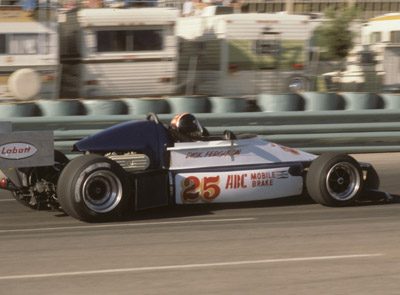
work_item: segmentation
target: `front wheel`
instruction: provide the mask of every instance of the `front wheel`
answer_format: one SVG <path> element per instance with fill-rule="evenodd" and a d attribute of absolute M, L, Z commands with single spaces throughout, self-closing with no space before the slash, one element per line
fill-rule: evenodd
<path fill-rule="evenodd" d="M 68 164 L 63 171 L 58 182 L 57 191 L 58 200 L 63 210 L 69 215 L 78 219 L 89 222 L 95 222 L 111 220 L 123 217 L 130 210 L 131 206 L 130 188 L 127 174 L 120 165 L 110 159 L 97 155 L 85 155 L 75 159 Z"/>
<path fill-rule="evenodd" d="M 344 206 L 356 201 L 362 192 L 363 182 L 363 177 L 361 168 L 357 161 L 353 158 L 345 154 L 331 153 L 327 153 L 320 156 L 312 162 L 306 177 L 306 184 L 307 190 L 312 199 L 318 203 L 328 206 Z"/>

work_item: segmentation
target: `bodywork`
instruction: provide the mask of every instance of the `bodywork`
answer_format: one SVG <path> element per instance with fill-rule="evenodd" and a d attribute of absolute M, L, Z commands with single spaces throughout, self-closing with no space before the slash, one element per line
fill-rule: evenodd
<path fill-rule="evenodd" d="M 316 157 L 313 155 L 261 140 L 256 137 L 247 139 L 210 141 L 212 142 L 179 143 L 168 149 L 171 154 L 170 172 L 173 180 L 175 192 L 175 202 L 179 204 L 185 203 L 250 201 L 282 197 L 301 194 L 303 190 L 303 184 L 302 171 L 306 165 Z"/>

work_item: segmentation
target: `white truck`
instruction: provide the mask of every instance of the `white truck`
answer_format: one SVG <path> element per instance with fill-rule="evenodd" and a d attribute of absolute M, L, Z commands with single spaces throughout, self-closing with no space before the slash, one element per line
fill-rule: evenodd
<path fill-rule="evenodd" d="M 357 45 L 352 48 L 347 57 L 340 70 L 326 73 L 323 74 L 326 84 L 326 89 L 329 91 L 362 92 L 379 92 L 382 87 L 382 81 L 384 73 L 378 63 L 377 55 L 369 45 Z"/>
<path fill-rule="evenodd" d="M 369 44 L 372 49 L 376 54 L 378 70 L 384 72 L 382 83 L 382 91 L 400 91 L 400 13 L 392 13 L 379 16 L 369 20 L 362 28 L 362 44 Z"/>
<path fill-rule="evenodd" d="M 252 95 L 264 92 L 283 92 L 308 89 L 310 81 L 308 66 L 310 43 L 309 41 L 316 26 L 306 15 L 251 13 L 246 14 L 234 13 L 234 7 L 218 6 L 210 6 L 204 8 L 201 14 L 178 19 L 176 27 L 176 33 L 180 40 L 179 84 L 185 86 L 180 90 L 188 94 L 201 94 L 225 96 L 238 95 Z"/>

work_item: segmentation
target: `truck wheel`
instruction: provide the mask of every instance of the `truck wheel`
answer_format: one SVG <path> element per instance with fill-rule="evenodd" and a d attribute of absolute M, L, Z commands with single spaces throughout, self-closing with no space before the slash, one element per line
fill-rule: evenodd
<path fill-rule="evenodd" d="M 120 165 L 112 160 L 102 156 L 96 155 L 86 155 L 74 159 L 66 166 L 61 175 L 58 182 L 57 191 L 58 200 L 63 211 L 69 215 L 80 220 L 90 222 L 95 222 L 113 220 L 123 217 L 130 210 L 131 206 L 130 188 L 127 174 Z"/>
<path fill-rule="evenodd" d="M 327 153 L 320 156 L 312 162 L 306 177 L 306 184 L 307 190 L 311 198 L 318 203 L 327 206 L 344 206 L 356 201 L 362 191 L 363 183 L 363 176 L 360 166 L 356 160 L 346 154 L 332 153 Z"/>
<path fill-rule="evenodd" d="M 309 80 L 305 77 L 301 76 L 291 76 L 287 81 L 286 89 L 285 90 L 291 92 L 289 93 L 294 93 L 300 91 L 307 91 L 309 88 L 309 84 L 310 84 Z"/>

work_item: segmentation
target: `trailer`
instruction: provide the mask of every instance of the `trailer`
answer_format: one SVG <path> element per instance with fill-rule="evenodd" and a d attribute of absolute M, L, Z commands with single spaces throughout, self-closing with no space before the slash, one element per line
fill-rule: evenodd
<path fill-rule="evenodd" d="M 118 8 L 102 7 L 98 4 L 97 8 L 81 8 L 64 11 L 59 14 L 62 74 L 61 97 L 66 98 L 76 97 L 83 98 L 107 98 L 122 97 L 159 96 L 175 93 L 176 88 L 177 54 L 177 39 L 174 33 L 174 29 L 179 10 L 168 7 L 138 7 Z"/>
<path fill-rule="evenodd" d="M 210 6 L 203 9 L 202 14 L 178 19 L 176 27 L 176 34 L 179 38 L 180 48 L 180 55 L 178 77 L 179 85 L 185 85 L 180 89 L 187 94 L 201 94 L 225 96 L 240 95 L 244 96 L 270 92 L 283 92 L 309 89 L 312 78 L 309 73 L 310 39 L 317 24 L 310 21 L 309 16 L 301 15 L 257 13 L 235 13 L 235 7 L 215 6 Z"/>
<path fill-rule="evenodd" d="M 330 91 L 351 92 L 379 92 L 382 88 L 382 82 L 384 74 L 382 67 L 378 62 L 378 56 L 369 45 L 355 45 L 350 51 L 340 70 L 331 72 L 324 73 L 323 75 L 326 85 L 326 90 Z"/>
<path fill-rule="evenodd" d="M 382 86 L 381 91 L 393 91 L 400 92 L 400 13 L 392 13 L 379 16 L 372 19 L 362 27 L 362 44 L 368 44 L 375 53 L 377 62 L 377 70 L 383 72 Z"/>
<path fill-rule="evenodd" d="M 55 1 L 39 1 L 39 9 L 33 12 L 24 11 L 20 5 L 3 5 L 0 1 L 0 100 L 13 100 L 17 99 L 24 100 L 34 98 L 58 98 L 59 86 L 59 59 L 58 26 L 56 14 Z"/>

